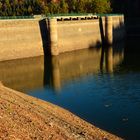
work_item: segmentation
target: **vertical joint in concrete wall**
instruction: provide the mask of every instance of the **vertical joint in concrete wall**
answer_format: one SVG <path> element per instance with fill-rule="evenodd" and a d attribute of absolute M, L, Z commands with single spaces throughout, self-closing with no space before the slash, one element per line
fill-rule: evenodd
<path fill-rule="evenodd" d="M 57 19 L 55 18 L 50 18 L 49 21 L 49 25 L 50 39 L 50 45 L 51 55 L 58 55 L 59 53 L 58 44 L 58 40 L 57 25 Z"/>
<path fill-rule="evenodd" d="M 112 16 L 106 16 L 105 19 L 105 38 L 106 42 L 108 45 L 112 45 L 113 43 L 113 29 L 112 20 Z"/>

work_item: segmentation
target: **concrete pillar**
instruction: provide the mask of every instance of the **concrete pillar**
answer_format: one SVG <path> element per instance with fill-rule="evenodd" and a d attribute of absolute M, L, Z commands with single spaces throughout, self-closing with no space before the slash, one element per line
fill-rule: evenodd
<path fill-rule="evenodd" d="M 113 50 L 112 46 L 107 46 L 105 52 L 106 50 L 105 56 L 106 70 L 107 72 L 112 73 L 113 71 Z"/>
<path fill-rule="evenodd" d="M 55 56 L 53 57 L 52 58 L 52 81 L 53 89 L 56 91 L 60 91 L 61 87 L 61 78 L 60 73 L 59 60 L 59 56 Z"/>
<path fill-rule="evenodd" d="M 112 21 L 112 17 L 110 16 L 106 16 L 105 19 L 105 38 L 106 42 L 108 45 L 112 45 L 113 41 L 113 32 Z"/>
<path fill-rule="evenodd" d="M 58 45 L 58 41 L 57 26 L 57 19 L 55 18 L 50 18 L 49 21 L 49 25 L 50 39 L 50 45 L 51 55 L 58 55 L 59 53 Z"/>

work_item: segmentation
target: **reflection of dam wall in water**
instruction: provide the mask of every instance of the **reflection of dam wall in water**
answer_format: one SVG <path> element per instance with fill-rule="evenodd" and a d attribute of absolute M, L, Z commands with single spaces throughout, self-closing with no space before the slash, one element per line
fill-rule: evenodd
<path fill-rule="evenodd" d="M 34 57 L 36 58 L 21 59 L 17 60 L 7 61 L 0 62 L 0 80 L 5 86 L 21 91 L 25 91 L 23 90 L 29 89 L 27 90 L 33 89 L 37 87 L 42 87 L 43 83 L 44 71 L 44 58 L 42 57 Z"/>
<path fill-rule="evenodd" d="M 82 50 L 71 53 L 62 54 L 62 55 L 55 57 L 52 58 L 52 61 L 55 62 L 54 65 L 58 65 L 58 67 L 60 71 L 61 79 L 65 81 L 65 80 L 74 78 L 80 76 L 81 76 L 92 73 L 98 73 L 98 71 L 100 68 L 100 62 L 101 52 L 102 51 L 94 49 L 96 50 Z"/>
<path fill-rule="evenodd" d="M 100 73 L 101 69 L 101 61 L 102 49 L 100 48 L 94 48 L 92 49 L 85 49 L 77 51 L 62 54 L 58 56 L 53 57 L 45 58 L 45 62 L 43 56 L 39 57 L 23 59 L 8 61 L 6 61 L 0 62 L 0 81 L 2 81 L 5 86 L 21 91 L 23 91 L 33 89 L 40 88 L 46 85 L 52 86 L 52 88 L 56 89 L 60 89 L 61 87 L 65 82 L 91 74 L 96 74 Z M 119 43 L 119 47 L 117 46 L 113 46 L 118 50 L 109 51 L 109 49 L 106 50 L 108 51 L 104 51 L 103 67 L 103 71 L 113 72 L 113 67 L 115 70 L 115 66 L 120 64 L 123 60 L 123 49 L 117 49 L 121 46 Z M 111 61 L 110 58 L 114 58 Z M 111 68 L 109 69 L 107 71 L 107 68 Z M 108 60 L 107 64 L 106 60 Z"/>
<path fill-rule="evenodd" d="M 47 51 L 51 51 L 52 55 L 56 55 L 60 53 L 86 48 L 95 47 L 99 44 L 101 43 L 101 32 L 100 28 L 99 19 L 85 20 L 59 21 L 53 22 L 53 20 L 51 19 L 14 19 L 8 20 L 0 20 L 0 61 L 7 60 L 22 58 L 38 56 L 42 55 Z M 118 16 L 112 16 L 113 39 L 115 40 L 122 39 L 124 36 L 124 18 L 122 15 Z M 104 33 L 105 31 L 105 19 L 106 18 L 102 17 L 102 21 L 104 29 Z M 49 45 L 51 47 L 48 49 Z"/>
<path fill-rule="evenodd" d="M 118 64 L 122 63 L 124 57 L 123 52 L 123 43 L 118 43 L 120 44 L 113 46 L 115 47 L 106 48 L 106 50 L 104 52 L 104 57 L 103 62 L 101 67 L 101 60 L 102 50 L 101 48 L 95 49 L 97 48 L 89 49 L 85 49 L 69 53 L 65 53 L 51 58 L 51 66 L 50 64 L 52 71 L 52 77 L 51 84 L 57 89 L 61 87 L 61 85 L 67 81 L 81 77 L 91 74 L 97 74 L 101 72 L 105 72 L 109 72 L 113 73 L 113 69 L 115 69 Z M 101 69 L 102 66 L 103 70 L 103 71 Z"/>

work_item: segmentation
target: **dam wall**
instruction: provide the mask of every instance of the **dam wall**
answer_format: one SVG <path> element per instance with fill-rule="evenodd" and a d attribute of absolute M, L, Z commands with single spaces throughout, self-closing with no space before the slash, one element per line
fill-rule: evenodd
<path fill-rule="evenodd" d="M 105 17 L 102 17 L 100 22 L 99 19 L 87 20 L 66 21 L 58 21 L 57 24 L 58 43 L 57 41 L 58 47 L 57 45 L 59 54 L 60 53 L 75 50 L 87 48 L 96 47 L 101 44 L 102 44 L 102 33 L 104 37 L 105 35 L 105 31 L 106 25 L 105 21 Z M 116 42 L 123 39 L 125 34 L 124 23 L 124 17 L 122 16 L 112 16 L 112 31 L 113 41 Z M 103 28 L 103 33 L 101 30 L 101 25 Z"/>
<path fill-rule="evenodd" d="M 16 59 L 22 58 L 33 57 L 43 55 L 46 53 L 51 52 L 51 55 L 58 55 L 61 53 L 87 48 L 96 47 L 101 44 L 102 44 L 102 36 L 105 36 L 106 28 L 106 26 L 105 17 L 102 17 L 100 21 L 99 18 L 95 19 L 85 20 L 76 20 L 58 21 L 54 18 L 55 22 L 51 22 L 52 18 L 40 19 L 16 19 L 0 20 L 0 61 Z M 119 40 L 123 39 L 125 33 L 124 26 L 124 19 L 123 15 L 121 16 L 112 16 L 112 35 L 113 41 Z M 103 30 L 102 32 L 102 28 L 103 26 Z"/>
<path fill-rule="evenodd" d="M 41 33 L 40 31 L 39 20 L 33 19 L 19 19 L 15 20 L 11 19 L 12 20 L 0 20 L 0 59 L 1 61 L 5 60 L 9 60 L 21 58 L 31 57 L 41 55 L 45 54 L 43 52 Z"/>

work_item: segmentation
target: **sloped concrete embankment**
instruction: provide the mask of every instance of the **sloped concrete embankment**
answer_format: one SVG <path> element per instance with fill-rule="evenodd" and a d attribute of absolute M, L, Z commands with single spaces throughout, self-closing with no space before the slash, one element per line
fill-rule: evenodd
<path fill-rule="evenodd" d="M 102 130 L 86 122 L 68 111 L 50 103 L 29 96 L 19 92 L 15 91 L 4 86 L 0 83 L 0 139 L 7 139 L 11 140 L 14 139 L 39 139 L 37 140 L 46 139 L 58 140 L 69 139 L 81 140 L 85 139 L 94 140 L 94 139 L 99 140 L 118 140 L 122 139 Z"/>

